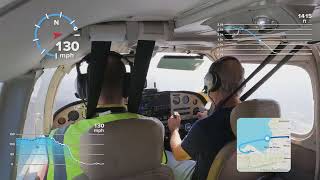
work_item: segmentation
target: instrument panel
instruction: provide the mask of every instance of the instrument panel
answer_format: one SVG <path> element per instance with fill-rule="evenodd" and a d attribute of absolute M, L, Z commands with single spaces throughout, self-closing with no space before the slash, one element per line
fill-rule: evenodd
<path fill-rule="evenodd" d="M 54 113 L 53 120 L 53 124 L 52 129 L 54 129 L 62 127 L 75 123 L 75 122 L 80 120 L 85 119 L 86 115 L 86 107 L 83 101 L 77 101 L 72 103 L 71 103 L 61 108 L 57 111 Z"/>
<path fill-rule="evenodd" d="M 201 111 L 204 111 L 204 107 L 207 102 L 206 101 L 201 95 L 191 92 L 182 91 L 180 91 L 175 92 L 170 92 L 171 106 L 171 114 L 173 114 L 173 112 L 179 112 L 180 115 L 182 119 L 183 120 L 197 119 L 197 113 Z"/>
<path fill-rule="evenodd" d="M 186 91 L 167 91 L 159 92 L 155 89 L 146 89 L 143 93 L 142 97 L 142 101 L 138 113 L 146 116 L 158 118 L 162 122 L 165 127 L 165 141 L 164 143 L 165 149 L 170 150 L 170 146 L 169 142 L 170 132 L 167 125 L 167 121 L 170 116 L 175 112 L 179 113 L 181 117 L 180 136 L 183 138 L 189 131 L 194 123 L 198 120 L 197 113 L 205 110 L 205 106 L 207 103 L 206 99 L 200 94 L 192 92 Z"/>
<path fill-rule="evenodd" d="M 200 111 L 204 111 L 205 104 L 207 103 L 206 99 L 201 95 L 197 93 L 186 91 L 168 91 L 158 92 L 154 89 L 146 89 L 142 96 L 142 100 L 141 104 L 139 108 L 139 114 L 147 116 L 155 117 L 165 123 L 172 113 L 177 112 L 181 115 L 181 120 L 188 120 L 197 119 L 197 113 Z"/>
<path fill-rule="evenodd" d="M 205 110 L 205 105 L 207 104 L 207 100 L 200 94 L 192 92 L 186 91 L 167 91 L 159 92 L 155 89 L 145 89 L 143 93 L 142 98 L 141 104 L 139 108 L 139 112 L 138 113 L 146 116 L 158 118 L 163 124 L 165 128 L 164 146 L 166 150 L 170 150 L 170 132 L 167 125 L 167 121 L 170 116 L 176 112 L 180 113 L 181 119 L 181 124 L 179 132 L 182 139 L 184 138 L 192 127 L 194 123 L 198 120 L 197 113 Z"/>
<path fill-rule="evenodd" d="M 167 127 L 167 120 L 174 112 L 178 112 L 180 115 L 182 120 L 180 130 L 181 128 L 181 136 L 184 137 L 191 128 L 193 124 L 197 119 L 197 112 L 205 110 L 205 106 L 207 102 L 205 98 L 201 95 L 197 93 L 186 91 L 167 91 L 159 92 L 155 89 L 145 89 L 142 95 L 142 98 L 138 113 L 146 116 L 158 118 L 164 125 L 166 129 L 166 138 L 168 138 L 169 131 Z M 54 115 L 53 121 L 53 125 L 52 129 L 58 128 L 69 125 L 75 122 L 80 120 L 85 119 L 86 113 L 86 107 L 83 101 L 76 101 L 65 106 L 59 109 Z"/>

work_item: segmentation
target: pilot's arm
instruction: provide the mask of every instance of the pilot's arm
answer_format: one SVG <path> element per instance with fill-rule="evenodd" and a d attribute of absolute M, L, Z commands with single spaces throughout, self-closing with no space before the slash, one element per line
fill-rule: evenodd
<path fill-rule="evenodd" d="M 168 126 L 171 133 L 170 144 L 172 150 L 173 156 L 174 156 L 176 160 L 181 160 L 196 159 L 198 153 L 206 151 L 207 143 L 209 142 L 208 139 L 203 130 L 199 125 L 198 123 L 194 124 L 193 126 L 186 137 L 182 141 L 180 137 L 179 130 L 181 119 L 179 115 L 174 118 L 172 115 L 168 121 Z"/>
<path fill-rule="evenodd" d="M 181 122 L 181 120 L 180 115 L 176 115 L 176 117 L 172 116 L 168 119 L 168 126 L 171 133 L 170 144 L 173 155 L 174 156 L 176 160 L 187 160 L 192 158 L 188 155 L 188 154 L 182 147 L 181 145 L 182 141 L 179 133 L 179 129 Z"/>

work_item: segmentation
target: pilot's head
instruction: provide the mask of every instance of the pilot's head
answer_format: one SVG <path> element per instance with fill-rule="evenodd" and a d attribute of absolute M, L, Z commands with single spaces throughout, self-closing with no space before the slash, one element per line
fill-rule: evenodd
<path fill-rule="evenodd" d="M 205 89 L 207 92 L 211 100 L 216 104 L 217 104 L 224 99 L 229 96 L 232 92 L 236 90 L 243 81 L 244 79 L 244 69 L 241 64 L 239 60 L 237 58 L 230 56 L 226 56 L 221 58 L 212 64 L 204 80 L 205 80 Z M 231 101 L 239 101 L 239 97 L 241 93 L 242 89 L 240 89 L 231 99 Z"/>
<path fill-rule="evenodd" d="M 107 62 L 105 71 L 104 72 L 104 80 L 102 86 L 101 92 L 98 104 L 102 105 L 105 104 L 123 104 L 124 99 L 123 96 L 124 80 L 126 71 L 124 63 L 121 60 L 122 56 L 121 55 L 114 52 L 113 52 L 107 57 L 109 58 Z"/>

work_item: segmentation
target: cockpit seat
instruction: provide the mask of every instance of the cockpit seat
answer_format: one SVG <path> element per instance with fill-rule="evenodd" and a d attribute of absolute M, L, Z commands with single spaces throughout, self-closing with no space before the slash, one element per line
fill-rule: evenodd
<path fill-rule="evenodd" d="M 87 146 L 80 149 L 81 160 L 88 162 L 104 162 L 104 166 L 81 166 L 84 172 L 83 177 L 96 180 L 100 179 L 123 180 L 174 180 L 173 174 L 170 168 L 161 164 L 163 152 L 164 128 L 161 122 L 154 118 L 143 118 L 137 119 L 128 119 L 109 122 L 104 124 L 104 135 L 99 136 L 89 135 L 97 129 L 95 128 L 90 129 L 88 133 L 81 137 L 81 144 L 105 144 L 102 146 Z M 83 156 L 81 155 L 92 154 L 94 153 L 101 153 L 101 156 Z"/>
<path fill-rule="evenodd" d="M 212 164 L 210 170 L 208 174 L 207 180 L 256 180 L 260 178 L 268 176 L 268 173 L 241 173 L 237 171 L 237 149 L 236 140 L 226 145 L 220 150 Z M 230 119 L 231 126 L 233 133 L 237 136 L 236 128 L 237 120 L 240 118 L 277 118 L 281 117 L 281 113 L 279 104 L 275 100 L 259 99 L 245 101 L 240 104 L 234 108 L 231 114 Z"/>

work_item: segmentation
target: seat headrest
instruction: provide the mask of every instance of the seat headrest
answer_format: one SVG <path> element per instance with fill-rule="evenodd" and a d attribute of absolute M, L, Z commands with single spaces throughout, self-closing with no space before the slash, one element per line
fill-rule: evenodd
<path fill-rule="evenodd" d="M 80 144 L 105 144 L 102 146 L 97 146 L 81 147 L 80 152 L 80 160 L 84 162 L 104 162 L 104 166 L 89 166 L 85 165 L 81 166 L 86 175 L 92 179 L 120 179 L 124 177 L 132 176 L 146 171 L 150 171 L 154 169 L 160 168 L 163 154 L 164 128 L 159 120 L 151 118 L 142 118 L 140 119 L 127 119 L 105 123 L 104 130 L 104 135 L 96 136 L 89 135 L 94 133 L 95 127 L 91 128 L 87 134 L 81 136 Z M 100 156 L 87 156 L 87 154 L 104 154 Z"/>
<path fill-rule="evenodd" d="M 236 132 L 237 126 L 237 120 L 240 118 L 280 118 L 281 116 L 281 112 L 279 104 L 276 101 L 268 99 L 255 99 L 251 100 L 245 101 L 241 103 L 232 110 L 230 117 L 230 122 L 232 130 L 235 136 L 237 136 L 237 130 Z"/>

